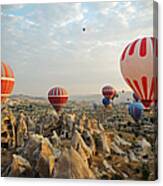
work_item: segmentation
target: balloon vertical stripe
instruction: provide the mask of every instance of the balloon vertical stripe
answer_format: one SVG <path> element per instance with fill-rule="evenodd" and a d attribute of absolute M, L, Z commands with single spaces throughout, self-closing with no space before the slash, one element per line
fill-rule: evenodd
<path fill-rule="evenodd" d="M 135 88 L 132 84 L 130 80 L 127 78 L 126 77 L 126 81 L 136 94 L 139 95 L 139 94 Z"/>
<path fill-rule="evenodd" d="M 140 56 L 142 57 L 146 56 L 146 51 L 147 53 L 146 46 L 146 41 L 147 43 L 146 38 L 145 38 L 143 39 L 142 39 L 140 47 Z"/>
<path fill-rule="evenodd" d="M 141 90 L 137 80 L 133 80 L 135 86 L 137 90 L 139 96 L 140 95 L 142 98 L 143 96 L 143 94 Z"/>
<path fill-rule="evenodd" d="M 147 77 L 143 76 L 142 79 L 142 84 L 145 98 L 146 100 L 148 97 L 148 89 L 147 91 L 148 86 Z"/>
<path fill-rule="evenodd" d="M 124 60 L 125 58 L 126 52 L 129 46 L 129 44 L 125 49 L 122 55 L 121 60 Z"/>
<path fill-rule="evenodd" d="M 129 54 L 130 56 L 134 54 L 135 48 L 136 43 L 137 45 L 138 40 L 135 40 L 131 46 L 129 50 Z"/>

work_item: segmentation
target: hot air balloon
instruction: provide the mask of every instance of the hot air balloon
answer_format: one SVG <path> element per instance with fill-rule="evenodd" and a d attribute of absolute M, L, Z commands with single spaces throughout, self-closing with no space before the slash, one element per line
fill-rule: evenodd
<path fill-rule="evenodd" d="M 68 100 L 68 95 L 67 91 L 63 88 L 59 87 L 55 87 L 51 89 L 50 89 L 48 93 L 48 99 L 51 104 L 56 111 L 57 112 L 59 112 L 66 104 Z"/>
<path fill-rule="evenodd" d="M 14 74 L 12 69 L 11 68 L 8 64 L 2 62 L 1 65 L 1 102 L 4 103 L 5 103 L 8 97 L 9 97 L 13 90 L 15 82 Z"/>
<path fill-rule="evenodd" d="M 110 104 L 111 104 L 110 100 L 108 98 L 104 97 L 102 100 L 103 105 L 106 107 Z"/>
<path fill-rule="evenodd" d="M 127 83 L 138 96 L 146 109 L 150 107 L 152 103 L 157 101 L 157 70 L 158 50 L 158 46 L 157 39 L 153 37 L 144 37 L 146 38 L 138 39 L 128 44 L 127 46 L 122 53 L 120 63 L 122 75 Z"/>
<path fill-rule="evenodd" d="M 124 89 L 123 91 L 122 89 L 122 93 L 125 93 Z"/>
<path fill-rule="evenodd" d="M 104 97 L 102 100 L 102 102 L 106 109 L 107 108 L 111 110 L 112 108 L 112 104 L 111 100 L 107 99 L 109 98 Z"/>
<path fill-rule="evenodd" d="M 137 94 L 133 93 L 133 97 L 136 102 L 140 101 L 139 100 L 139 98 Z"/>
<path fill-rule="evenodd" d="M 131 101 L 130 100 L 130 98 L 127 98 L 127 102 Z"/>
<path fill-rule="evenodd" d="M 135 103 L 130 103 L 128 109 L 129 113 L 136 122 L 140 120 L 142 116 L 143 112 L 143 107 L 142 103 L 138 102 L 133 102 Z"/>
<path fill-rule="evenodd" d="M 83 30 L 84 33 L 86 30 L 86 28 L 81 29 Z"/>
<path fill-rule="evenodd" d="M 109 99 L 111 99 L 115 96 L 116 92 L 114 88 L 110 86 L 105 86 L 102 88 L 102 92 L 103 96 Z"/>

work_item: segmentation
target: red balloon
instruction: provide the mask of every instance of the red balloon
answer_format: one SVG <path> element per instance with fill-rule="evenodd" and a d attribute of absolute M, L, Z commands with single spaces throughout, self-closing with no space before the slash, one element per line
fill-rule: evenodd
<path fill-rule="evenodd" d="M 4 103 L 5 103 L 6 99 L 9 97 L 13 90 L 15 82 L 14 74 L 10 66 L 9 65 L 2 62 L 1 65 L 1 102 Z"/>
<path fill-rule="evenodd" d="M 111 99 L 115 96 L 116 92 L 114 88 L 110 86 L 105 86 L 104 88 L 103 86 L 102 92 L 103 96 L 107 98 Z"/>
<path fill-rule="evenodd" d="M 122 75 L 127 83 L 131 88 L 137 95 L 139 97 L 145 108 L 149 108 L 152 104 L 152 103 L 157 102 L 157 93 L 158 79 L 157 75 L 158 55 L 158 43 L 157 38 L 151 37 L 143 37 L 145 38 L 138 39 L 128 44 L 127 46 L 124 50 L 121 56 L 121 60 L 120 62 Z"/>
<path fill-rule="evenodd" d="M 67 91 L 63 88 L 59 87 L 55 87 L 51 89 L 50 88 L 48 95 L 48 99 L 50 103 L 51 103 L 53 107 L 56 111 L 57 112 L 59 112 L 62 108 L 63 107 L 65 106 L 68 100 L 68 95 Z"/>

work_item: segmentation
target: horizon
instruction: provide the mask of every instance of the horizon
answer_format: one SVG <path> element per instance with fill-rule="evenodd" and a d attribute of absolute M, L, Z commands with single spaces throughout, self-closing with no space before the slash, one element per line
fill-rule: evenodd
<path fill-rule="evenodd" d="M 82 96 L 99 96 L 104 97 L 102 94 L 98 93 L 89 93 L 87 94 L 69 94 L 68 93 L 69 97 Z M 34 95 L 19 93 L 21 94 L 12 94 L 11 97 L 18 96 L 26 96 L 40 98 L 48 98 L 48 94 L 45 96 L 38 95 Z M 130 93 L 134 92 L 131 90 L 126 90 L 128 91 L 124 91 L 126 92 L 121 94 Z M 117 91 L 119 93 L 122 91 Z"/>

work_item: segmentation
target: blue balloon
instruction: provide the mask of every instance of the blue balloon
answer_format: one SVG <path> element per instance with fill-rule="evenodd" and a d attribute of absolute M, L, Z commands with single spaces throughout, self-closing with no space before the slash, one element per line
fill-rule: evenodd
<path fill-rule="evenodd" d="M 105 97 L 102 99 L 102 102 L 105 107 L 106 106 L 110 104 L 111 103 L 109 99 Z"/>
<path fill-rule="evenodd" d="M 128 109 L 129 114 L 130 114 L 135 121 L 139 121 L 141 118 L 143 114 L 144 107 L 143 106 L 140 102 L 133 102 L 135 103 L 130 103 Z"/>

